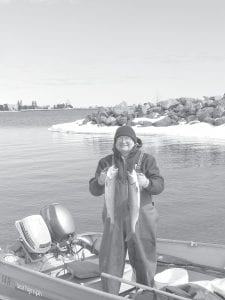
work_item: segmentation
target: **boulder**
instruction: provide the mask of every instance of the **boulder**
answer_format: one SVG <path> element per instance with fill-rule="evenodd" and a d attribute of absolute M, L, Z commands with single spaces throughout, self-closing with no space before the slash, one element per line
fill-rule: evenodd
<path fill-rule="evenodd" d="M 152 125 L 156 127 L 166 127 L 174 124 L 173 120 L 169 117 L 167 116 L 164 117 L 164 118 L 153 123 Z"/>
<path fill-rule="evenodd" d="M 97 123 L 100 124 L 106 124 L 107 118 L 103 113 L 102 115 L 100 114 L 97 119 Z"/>
<path fill-rule="evenodd" d="M 155 119 L 159 117 L 159 113 L 155 112 L 149 112 L 146 116 L 146 117 L 151 119 Z"/>
<path fill-rule="evenodd" d="M 206 117 L 204 120 L 204 122 L 208 123 L 212 125 L 216 124 L 215 123 L 215 120 L 214 119 L 210 117 Z"/>
<path fill-rule="evenodd" d="M 214 124 L 217 126 L 224 124 L 225 124 L 225 116 L 224 116 L 220 118 L 218 118 L 214 120 L 216 122 Z"/>
<path fill-rule="evenodd" d="M 207 98 L 208 99 L 204 98 L 206 99 L 203 101 L 203 106 L 206 107 L 216 107 L 218 103 L 215 99 Z"/>
<path fill-rule="evenodd" d="M 108 108 L 100 107 L 98 110 L 98 115 L 103 115 L 107 117 L 108 117 L 109 108 L 108 110 Z"/>
<path fill-rule="evenodd" d="M 136 105 L 131 105 L 133 106 L 129 106 L 128 105 L 127 110 L 128 115 L 134 115 L 136 107 L 134 106 Z"/>
<path fill-rule="evenodd" d="M 149 121 L 143 121 L 141 126 L 144 127 L 152 126 L 153 123 Z"/>
<path fill-rule="evenodd" d="M 174 106 L 173 111 L 179 113 L 183 113 L 185 110 L 184 105 L 180 103 L 175 107 Z"/>
<path fill-rule="evenodd" d="M 220 105 L 216 106 L 218 107 L 215 107 L 212 113 L 212 117 L 216 119 L 217 118 L 218 118 L 222 117 L 224 112 L 225 112 L 225 107 L 224 107 Z"/>
<path fill-rule="evenodd" d="M 193 103 L 189 103 L 184 106 L 184 111 L 188 113 L 190 115 L 195 115 L 197 110 L 196 105 Z"/>
<path fill-rule="evenodd" d="M 177 106 L 179 104 L 178 100 L 174 99 L 167 99 L 169 100 L 160 101 L 159 100 L 158 105 L 162 107 L 162 108 L 166 110 L 167 109 Z"/>
<path fill-rule="evenodd" d="M 163 108 L 160 106 L 156 106 L 151 108 L 150 107 L 149 114 L 154 113 L 162 114 L 161 113 L 163 112 Z"/>
<path fill-rule="evenodd" d="M 187 122 L 185 118 L 179 118 L 179 120 L 178 124 L 186 124 Z"/>
<path fill-rule="evenodd" d="M 106 117 L 105 124 L 108 126 L 115 126 L 117 123 L 117 121 L 115 117 L 111 116 L 110 115 L 107 119 Z"/>
<path fill-rule="evenodd" d="M 191 121 L 189 124 L 189 125 L 193 125 L 199 123 L 200 123 L 200 121 L 196 119 L 196 120 Z"/>
<path fill-rule="evenodd" d="M 116 120 L 118 125 L 121 126 L 127 124 L 127 116 L 126 116 L 121 115 L 117 117 Z"/>
<path fill-rule="evenodd" d="M 198 119 L 200 122 L 204 122 L 204 119 L 210 117 L 212 117 L 212 115 L 214 108 L 212 107 L 207 107 L 203 108 L 197 111 L 196 116 L 197 114 Z"/>
<path fill-rule="evenodd" d="M 148 110 L 150 109 L 150 106 L 146 104 L 145 104 L 143 105 L 142 106 L 142 111 L 143 115 L 146 115 Z"/>
<path fill-rule="evenodd" d="M 140 105 L 140 103 L 136 108 L 135 113 L 136 111 L 136 117 L 142 117 L 146 115 L 148 110 L 148 106 L 144 105 Z"/>
<path fill-rule="evenodd" d="M 91 115 L 87 115 L 84 120 L 83 119 L 82 125 L 84 125 L 91 121 L 92 121 L 92 119 Z"/>
<path fill-rule="evenodd" d="M 120 104 L 113 107 L 112 110 L 115 116 L 120 116 L 120 115 L 128 112 L 128 107 L 125 101 L 121 102 Z"/>
<path fill-rule="evenodd" d="M 203 102 L 201 101 L 199 101 L 194 104 L 196 111 L 196 112 L 201 109 L 203 108 Z"/>
<path fill-rule="evenodd" d="M 167 115 L 169 117 L 174 121 L 177 122 L 179 121 L 179 117 L 175 112 L 171 111 L 169 111 Z"/>
<path fill-rule="evenodd" d="M 145 127 L 152 126 L 153 123 L 149 121 L 145 121 L 147 120 L 144 121 L 132 122 L 132 126 L 137 125 L 142 126 L 140 127 Z"/>
<path fill-rule="evenodd" d="M 218 101 L 218 104 L 223 107 L 225 107 L 225 98 L 222 98 L 222 99 Z"/>
<path fill-rule="evenodd" d="M 197 120 L 197 117 L 194 115 L 189 115 L 188 117 L 187 115 L 186 121 L 187 119 L 187 123 L 193 122 L 193 121 Z"/>

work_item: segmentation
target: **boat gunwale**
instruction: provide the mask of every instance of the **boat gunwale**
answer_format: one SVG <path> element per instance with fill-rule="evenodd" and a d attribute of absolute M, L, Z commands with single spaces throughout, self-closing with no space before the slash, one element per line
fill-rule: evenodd
<path fill-rule="evenodd" d="M 225 249 L 225 244 L 213 243 L 203 242 L 199 242 L 191 240 L 186 241 L 184 240 L 168 239 L 161 238 L 157 238 L 157 242 L 169 243 L 173 244 L 183 244 L 188 245 L 192 247 L 197 246 L 195 247 L 201 246 L 206 247 L 221 248 Z M 156 244 L 157 246 L 157 243 Z"/>

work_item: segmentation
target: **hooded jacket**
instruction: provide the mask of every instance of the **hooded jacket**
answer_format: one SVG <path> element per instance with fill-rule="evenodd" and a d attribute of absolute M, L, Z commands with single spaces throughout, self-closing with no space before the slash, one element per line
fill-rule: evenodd
<path fill-rule="evenodd" d="M 140 196 L 140 205 L 143 206 L 152 203 L 152 195 L 156 195 L 161 193 L 164 189 L 164 180 L 160 173 L 155 159 L 151 154 L 145 153 L 141 151 L 142 142 L 138 137 L 137 143 L 131 151 L 126 159 L 124 159 L 114 145 L 112 154 L 106 156 L 99 161 L 94 178 L 89 181 L 89 189 L 91 194 L 95 196 L 99 196 L 104 194 L 104 186 L 98 184 L 98 178 L 101 172 L 105 170 L 114 164 L 118 169 L 118 180 L 122 181 L 122 182 L 127 180 L 127 171 L 132 171 L 138 164 L 140 168 L 135 170 L 144 174 L 149 180 L 149 185 L 145 188 L 141 189 Z M 142 157 L 140 161 L 138 160 Z"/>

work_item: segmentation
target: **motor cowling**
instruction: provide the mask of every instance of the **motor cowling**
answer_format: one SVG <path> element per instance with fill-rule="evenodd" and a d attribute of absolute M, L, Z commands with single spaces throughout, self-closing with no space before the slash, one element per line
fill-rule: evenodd
<path fill-rule="evenodd" d="M 57 242 L 59 243 L 67 240 L 75 235 L 75 224 L 72 216 L 68 209 L 61 205 L 57 203 L 53 203 L 44 207 L 40 210 L 40 213 L 44 220 L 48 228 L 53 242 Z"/>
<path fill-rule="evenodd" d="M 41 215 L 34 215 L 23 218 L 22 220 L 18 220 L 14 223 L 20 235 L 20 237 L 25 247 L 29 253 L 43 254 L 50 250 L 51 246 L 51 238 L 50 233 L 46 225 L 46 224 Z"/>

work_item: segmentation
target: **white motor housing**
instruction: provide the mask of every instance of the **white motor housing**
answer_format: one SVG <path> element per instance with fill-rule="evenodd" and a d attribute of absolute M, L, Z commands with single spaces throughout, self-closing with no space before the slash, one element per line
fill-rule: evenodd
<path fill-rule="evenodd" d="M 25 246 L 30 253 L 34 253 L 43 254 L 50 250 L 51 246 L 51 237 L 47 226 L 41 215 L 31 215 L 15 222 L 15 225 Z"/>

